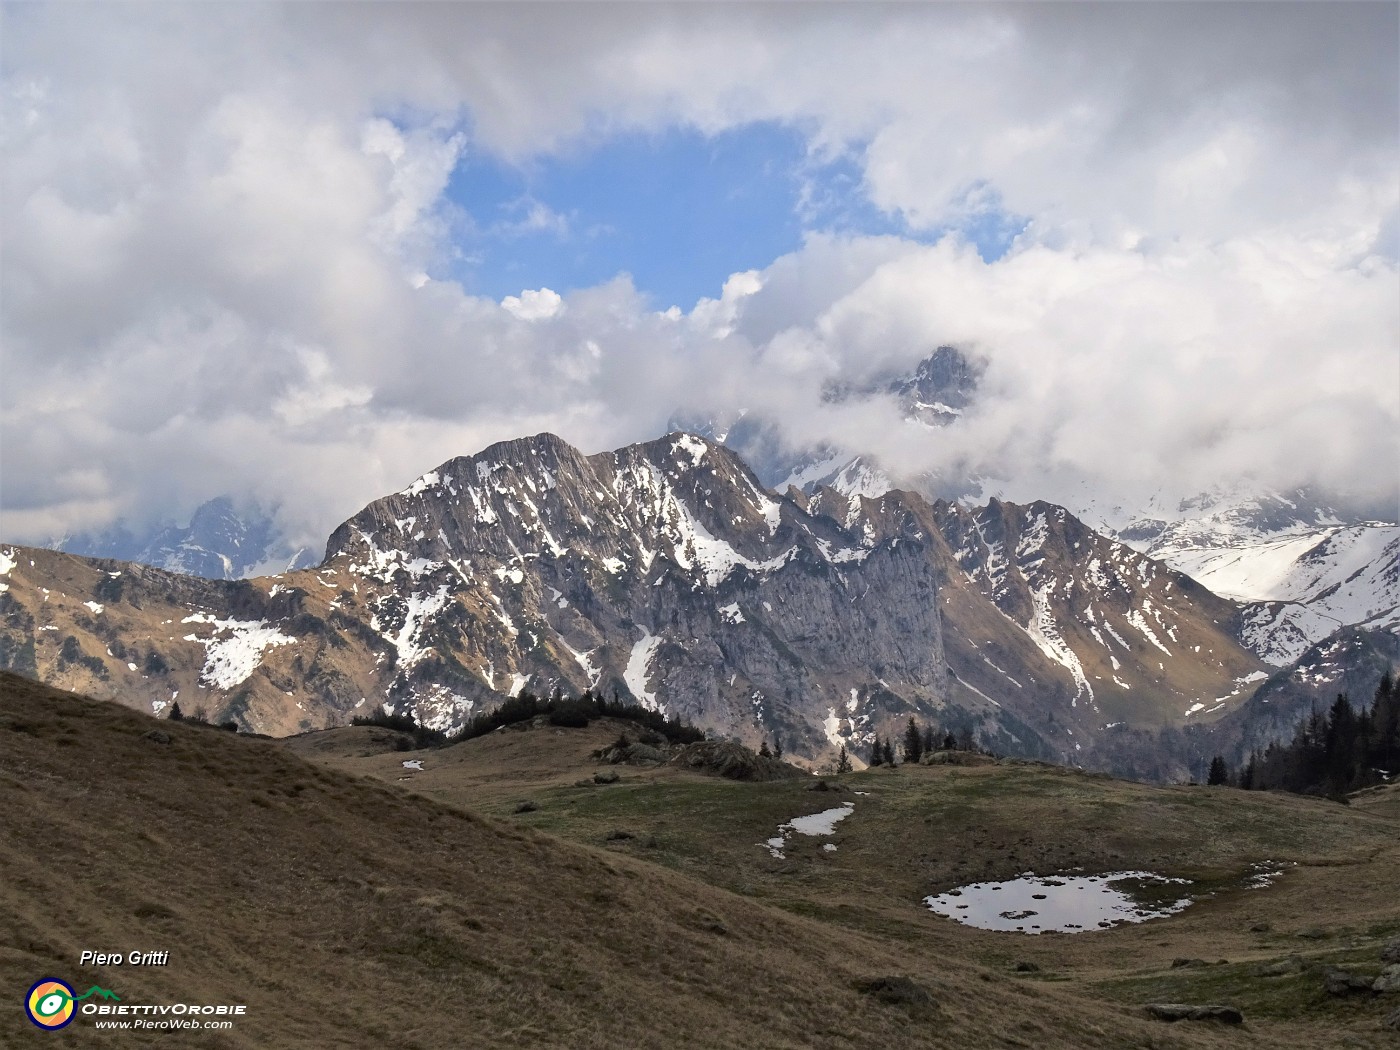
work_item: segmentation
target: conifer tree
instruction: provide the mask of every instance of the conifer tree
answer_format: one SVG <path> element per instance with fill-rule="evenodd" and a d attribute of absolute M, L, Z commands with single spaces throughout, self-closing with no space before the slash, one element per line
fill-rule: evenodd
<path fill-rule="evenodd" d="M 876 767 L 882 765 L 884 760 L 884 754 L 882 742 L 879 736 L 877 735 L 872 746 L 871 756 L 868 763 L 872 767 Z"/>
<path fill-rule="evenodd" d="M 852 771 L 852 765 L 846 747 L 843 745 L 840 750 L 836 771 L 839 774 L 848 773 Z"/>
<path fill-rule="evenodd" d="M 1239 787 L 1244 790 L 1253 790 L 1256 786 L 1258 758 L 1257 752 L 1252 752 L 1239 777 Z"/>
<path fill-rule="evenodd" d="M 765 738 L 762 742 L 758 753 L 759 757 L 766 758 L 772 758 L 773 755 Z"/>
<path fill-rule="evenodd" d="M 903 756 L 906 763 L 918 763 L 923 753 L 922 740 L 922 733 L 914 718 L 911 716 L 906 728 L 903 746 Z"/>
<path fill-rule="evenodd" d="M 183 720 L 183 714 L 177 701 L 172 704 L 169 719 L 177 721 Z"/>
<path fill-rule="evenodd" d="M 892 767 L 896 765 L 894 751 L 890 740 L 886 739 L 882 746 L 882 757 L 885 764 Z"/>
<path fill-rule="evenodd" d="M 1207 779 L 1207 784 L 1212 786 L 1229 785 L 1229 773 L 1224 757 L 1217 755 L 1212 758 Z"/>

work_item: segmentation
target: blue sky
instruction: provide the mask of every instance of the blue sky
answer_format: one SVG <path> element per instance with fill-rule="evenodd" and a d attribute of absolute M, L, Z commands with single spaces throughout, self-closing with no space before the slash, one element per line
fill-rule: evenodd
<path fill-rule="evenodd" d="M 598 285 L 625 271 L 659 310 L 674 305 L 688 311 L 700 297 L 716 297 L 731 273 L 763 267 L 801 246 L 805 233 L 896 234 L 927 242 L 940 238 L 946 229 L 913 231 L 899 215 L 882 211 L 868 200 L 857 157 L 813 158 L 799 129 L 762 121 L 710 136 L 692 128 L 674 127 L 658 133 L 628 133 L 516 167 L 470 149 L 454 171 L 445 196 L 470 217 L 457 234 L 458 258 L 447 273 L 473 292 L 498 299 L 531 288 L 548 287 L 560 292 Z M 1025 222 L 995 209 L 966 224 L 963 231 L 989 261 L 1003 255 Z"/>

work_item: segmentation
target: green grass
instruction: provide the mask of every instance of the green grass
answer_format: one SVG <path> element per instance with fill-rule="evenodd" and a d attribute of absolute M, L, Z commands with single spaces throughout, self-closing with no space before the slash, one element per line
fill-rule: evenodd
<path fill-rule="evenodd" d="M 1283 961 L 1284 955 L 1271 960 L 1184 967 L 1164 972 L 1145 973 L 1097 983 L 1094 987 L 1107 997 L 1127 1003 L 1170 1002 L 1226 1004 L 1238 1007 L 1249 1018 L 1267 1018 L 1284 1022 L 1304 1020 L 1341 1024 L 1383 1015 L 1384 1000 L 1367 995 L 1335 996 L 1326 993 L 1323 974 L 1328 967 L 1337 967 L 1373 977 L 1381 971 L 1374 947 L 1341 949 L 1306 955 L 1300 972 L 1276 976 L 1261 976 L 1258 969 L 1269 962 Z"/>

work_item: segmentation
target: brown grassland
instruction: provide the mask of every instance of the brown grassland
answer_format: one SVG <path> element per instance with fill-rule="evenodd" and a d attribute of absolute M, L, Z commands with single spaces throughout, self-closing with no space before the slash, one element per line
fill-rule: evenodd
<path fill-rule="evenodd" d="M 1392 792 L 1376 792 L 1352 805 L 1203 788 L 1156 789 L 1037 765 L 899 768 L 826 779 L 838 791 L 812 792 L 807 781 L 744 785 L 676 770 L 619 767 L 620 783 L 595 786 L 593 752 L 618 734 L 618 725 L 508 730 L 439 751 L 396 752 L 388 732 L 361 726 L 276 742 L 166 721 L 0 675 L 0 939 L 0 1046 L 819 1048 L 1365 1047 L 1395 1045 L 1379 1021 L 1397 997 L 1332 999 L 1322 992 L 1318 966 L 1334 962 L 1374 972 L 1379 944 L 1400 932 L 1400 809 Z M 1191 877 L 1215 894 L 1173 918 L 1079 936 L 989 934 L 930 915 L 919 899 L 968 879 L 1071 868 L 1143 868 Z M 33 981 L 48 976 L 115 989 L 127 1003 L 239 1002 L 249 1009 L 230 1032 L 102 1032 L 81 1020 L 58 1034 L 37 1031 L 19 1005 Z M 780 861 L 759 846 L 783 821 L 850 801 L 856 812 L 837 828 L 835 854 L 797 838 Z M 1232 1002 L 1246 1012 L 1242 1027 L 1147 1020 L 1144 1001 Z M 80 951 L 169 950 L 166 968 L 79 967 Z M 859 990 L 863 980 L 905 975 L 931 992 L 932 1003 L 888 1003 Z M 1294 863 L 1270 890 L 1243 889 L 1248 864 L 1265 859 Z M 1259 979 L 1253 967 L 1298 953 L 1306 963 L 1300 973 Z M 1175 957 L 1203 957 L 1211 966 L 1171 968 Z"/>

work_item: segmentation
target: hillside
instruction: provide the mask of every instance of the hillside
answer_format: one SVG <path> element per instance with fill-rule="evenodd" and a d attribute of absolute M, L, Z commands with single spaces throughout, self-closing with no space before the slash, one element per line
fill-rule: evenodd
<path fill-rule="evenodd" d="M 592 755 L 615 738 L 620 728 L 608 719 L 582 730 L 551 727 L 541 721 L 436 751 L 366 753 L 340 729 L 285 741 L 283 745 L 343 771 L 365 773 L 387 783 L 672 870 L 785 911 L 895 944 L 910 957 L 958 959 L 1010 974 L 1023 961 L 1040 967 L 1019 978 L 1037 988 L 1055 987 L 1098 1003 L 1130 1009 L 1169 988 L 1180 1001 L 1236 1003 L 1249 1019 L 1238 1045 L 1371 1046 L 1384 1039 L 1376 1025 L 1400 1000 L 1339 998 L 1325 994 L 1322 975 L 1329 966 L 1376 971 L 1379 946 L 1400 933 L 1400 829 L 1393 788 L 1364 792 L 1348 808 L 1316 799 L 1195 787 L 1156 788 L 1036 763 L 904 766 L 813 782 L 742 784 L 668 765 L 606 765 Z M 1011 878 L 1029 870 L 1045 874 L 1137 870 L 1188 880 L 1195 903 L 1171 918 L 1084 935 L 1035 937 L 980 931 L 930 916 L 920 899 L 979 880 Z M 778 858 L 765 845 L 794 816 L 850 808 L 831 837 L 788 836 Z M 615 785 L 593 783 L 599 770 L 621 774 Z M 1258 971 L 1280 966 L 1280 974 L 1262 979 Z M 1272 873 L 1268 887 L 1256 888 L 1263 873 Z M 1209 962 L 1175 967 L 1181 959 Z"/>
<path fill-rule="evenodd" d="M 8 987 L 25 988 L 43 974 L 114 990 L 126 1003 L 223 1002 L 247 1004 L 247 1012 L 228 1033 L 183 1033 L 179 1045 L 219 1047 L 827 1047 L 1136 1047 L 1175 1048 L 1255 1045 L 1254 1035 L 1208 1026 L 1166 1028 L 1125 1005 L 1084 996 L 1077 987 L 1022 980 L 961 950 L 962 929 L 894 938 L 745 897 L 635 857 L 576 843 L 303 761 L 284 744 L 170 723 L 3 675 L 0 679 L 0 803 L 12 817 L 0 847 L 0 908 L 13 919 L 0 929 L 0 970 Z M 81 949 L 169 950 L 163 968 L 78 966 Z M 891 975 L 909 977 L 932 994 L 932 1003 L 891 1004 L 857 990 L 863 981 Z M 172 1045 L 170 1033 L 103 1033 L 79 1021 L 85 1046 Z M 31 1031 L 21 1012 L 0 1020 L 0 1042 L 13 1046 Z M 858 904 L 869 892 L 848 882 L 847 899 Z"/>

